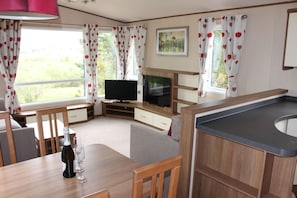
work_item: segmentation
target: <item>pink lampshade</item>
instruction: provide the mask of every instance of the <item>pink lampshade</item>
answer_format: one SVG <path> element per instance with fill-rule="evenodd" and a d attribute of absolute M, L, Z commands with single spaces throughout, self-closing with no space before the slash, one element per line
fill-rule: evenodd
<path fill-rule="evenodd" d="M 57 0 L 2 0 L 0 3 L 0 18 L 4 19 L 25 20 L 45 20 L 58 18 L 59 14 L 58 11 Z"/>

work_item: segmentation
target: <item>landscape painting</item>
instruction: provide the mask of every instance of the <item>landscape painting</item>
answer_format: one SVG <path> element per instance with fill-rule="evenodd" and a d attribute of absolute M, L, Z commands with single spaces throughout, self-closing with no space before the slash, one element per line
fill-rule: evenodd
<path fill-rule="evenodd" d="M 164 55 L 182 55 L 186 56 L 187 55 L 188 41 L 188 27 L 182 27 L 180 28 L 173 28 L 161 29 L 157 29 L 157 39 L 156 50 L 157 54 Z"/>

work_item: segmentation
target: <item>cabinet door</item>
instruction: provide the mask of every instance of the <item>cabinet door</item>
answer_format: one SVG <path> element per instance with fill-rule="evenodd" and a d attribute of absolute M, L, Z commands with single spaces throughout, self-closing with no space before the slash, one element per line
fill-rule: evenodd
<path fill-rule="evenodd" d="M 137 108 L 135 108 L 135 112 L 134 119 L 147 124 L 152 125 L 153 125 L 153 114 L 147 111 L 142 110 Z"/>
<path fill-rule="evenodd" d="M 70 110 L 68 112 L 68 119 L 69 123 L 73 123 L 78 122 L 87 121 L 88 117 L 87 119 L 87 110 L 85 107 L 84 109 Z"/>
<path fill-rule="evenodd" d="M 155 114 L 154 113 L 153 121 L 153 125 L 158 128 L 165 130 L 169 130 L 171 123 L 171 118 L 166 117 Z"/>

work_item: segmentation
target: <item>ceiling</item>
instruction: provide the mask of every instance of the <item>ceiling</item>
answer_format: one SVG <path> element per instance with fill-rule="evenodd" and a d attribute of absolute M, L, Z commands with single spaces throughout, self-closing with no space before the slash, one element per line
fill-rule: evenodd
<path fill-rule="evenodd" d="M 296 0 L 95 0 L 95 2 L 85 3 L 75 2 L 69 3 L 68 0 L 58 0 L 58 4 L 65 7 L 71 8 L 82 11 L 112 19 L 123 22 L 132 22 L 153 19 L 173 16 L 180 15 L 197 13 L 228 9 L 246 7 L 255 6 L 278 3 L 293 2 L 297 2 Z"/>

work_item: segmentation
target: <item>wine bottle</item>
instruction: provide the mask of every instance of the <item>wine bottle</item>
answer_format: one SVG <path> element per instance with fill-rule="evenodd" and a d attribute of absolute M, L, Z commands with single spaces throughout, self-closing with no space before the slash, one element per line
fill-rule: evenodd
<path fill-rule="evenodd" d="M 64 131 L 63 129 L 64 135 L 64 142 L 61 154 L 62 161 L 64 164 L 63 176 L 66 178 L 70 178 L 75 176 L 76 174 L 74 171 L 74 164 L 75 156 L 73 150 L 71 146 L 70 136 L 69 133 L 69 129 L 68 127 L 64 127 Z"/>

